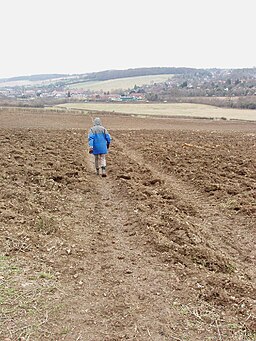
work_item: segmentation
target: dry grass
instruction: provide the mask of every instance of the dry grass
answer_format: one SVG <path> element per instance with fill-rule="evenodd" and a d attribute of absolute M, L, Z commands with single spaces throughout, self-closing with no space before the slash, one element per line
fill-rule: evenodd
<path fill-rule="evenodd" d="M 103 111 L 120 113 L 146 116 L 151 115 L 162 116 L 177 116 L 190 117 L 228 119 L 235 119 L 256 121 L 256 111 L 252 110 L 231 109 L 227 108 L 220 108 L 208 105 L 185 103 L 69 103 L 58 106 L 60 107 L 72 109 L 78 109 L 90 111 Z"/>
<path fill-rule="evenodd" d="M 0 256 L 0 305 L 1 303 L 0 336 L 1 340 L 31 340 L 35 334 L 45 335 L 47 340 L 47 328 L 44 327 L 48 324 L 49 316 L 52 312 L 53 306 L 49 306 L 50 297 L 53 297 L 57 289 L 55 276 L 51 273 L 50 269 L 44 269 L 40 272 L 27 266 L 9 256 Z"/>
<path fill-rule="evenodd" d="M 149 84 L 164 82 L 174 76 L 170 74 L 166 74 L 168 75 L 154 75 L 135 77 L 128 77 L 124 78 L 114 79 L 103 81 L 95 81 L 86 82 L 75 84 L 69 87 L 71 89 L 88 89 L 98 91 L 102 90 L 103 91 L 109 91 L 119 89 L 124 89 L 133 88 L 135 85 L 140 86 L 144 85 Z"/>

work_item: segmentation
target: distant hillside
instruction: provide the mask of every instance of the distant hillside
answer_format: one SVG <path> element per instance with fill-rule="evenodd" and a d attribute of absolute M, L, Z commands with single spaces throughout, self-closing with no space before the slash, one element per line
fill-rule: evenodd
<path fill-rule="evenodd" d="M 201 69 L 182 67 L 144 67 L 140 68 L 133 68 L 122 70 L 107 70 L 103 71 L 80 74 L 41 74 L 25 76 L 20 76 L 8 78 L 4 78 L 0 79 L 0 83 L 9 82 L 26 81 L 33 82 L 62 79 L 66 78 L 69 79 L 70 83 L 74 83 L 84 81 L 102 81 L 121 78 L 136 77 L 146 76 L 153 75 L 161 75 L 165 74 L 180 75 L 188 76 L 195 75 L 205 76 L 209 75 L 213 72 L 223 72 L 225 69 L 219 69 L 215 68 L 209 69 Z M 255 74 L 256 68 L 245 68 L 241 69 L 226 69 L 225 71 L 231 72 L 231 76 L 233 74 L 245 77 L 250 75 Z"/>
<path fill-rule="evenodd" d="M 84 81 L 101 81 L 121 78 L 136 77 L 147 76 L 152 75 L 175 74 L 182 74 L 186 75 L 189 74 L 198 73 L 198 72 L 207 74 L 209 72 L 207 70 L 191 68 L 179 67 L 181 68 L 171 67 L 151 67 L 149 68 L 137 68 L 121 70 L 109 70 L 89 73 L 83 74 L 41 74 L 25 76 L 20 76 L 0 79 L 0 83 L 11 82 L 25 81 L 34 82 L 50 80 L 53 80 L 61 78 L 69 78 L 72 84 L 72 78 L 74 83 Z"/>
<path fill-rule="evenodd" d="M 179 67 L 181 68 L 171 67 L 152 67 L 148 68 L 138 68 L 122 70 L 109 70 L 98 72 L 91 73 L 87 74 L 87 78 L 91 81 L 95 80 L 99 81 L 106 80 L 121 78 L 134 77 L 146 76 L 151 75 L 174 74 L 188 74 L 200 72 L 201 73 L 205 73 L 205 74 L 209 73 L 207 70 L 191 68 Z"/>
<path fill-rule="evenodd" d="M 116 90 L 125 89 L 131 89 L 135 87 L 139 87 L 148 85 L 152 85 L 156 83 L 162 83 L 167 81 L 174 76 L 171 74 L 158 74 L 154 75 L 140 76 L 133 77 L 117 78 L 105 80 L 95 80 L 91 81 L 74 82 L 68 86 L 68 89 L 79 89 L 95 91 L 103 91 L 105 92 L 110 91 L 112 92 Z"/>
<path fill-rule="evenodd" d="M 38 74 L 38 75 L 20 76 L 15 77 L 5 78 L 0 79 L 0 83 L 8 82 L 25 81 L 32 81 L 30 82 L 37 81 L 41 81 L 55 79 L 67 77 L 70 76 L 67 74 Z"/>

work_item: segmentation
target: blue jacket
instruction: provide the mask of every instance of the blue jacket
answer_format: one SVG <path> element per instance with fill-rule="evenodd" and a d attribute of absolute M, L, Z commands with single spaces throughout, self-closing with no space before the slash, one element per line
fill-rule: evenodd
<path fill-rule="evenodd" d="M 93 153 L 94 155 L 101 154 L 107 154 L 108 150 L 107 145 L 109 145 L 111 141 L 111 137 L 107 130 L 101 124 L 101 122 L 99 118 L 95 118 L 94 122 L 94 126 L 90 129 L 88 136 L 89 147 L 93 147 Z"/>

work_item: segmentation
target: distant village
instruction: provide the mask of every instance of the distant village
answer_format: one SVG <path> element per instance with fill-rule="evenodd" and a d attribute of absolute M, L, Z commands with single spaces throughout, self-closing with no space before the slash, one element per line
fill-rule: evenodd
<path fill-rule="evenodd" d="M 256 109 L 256 68 L 255 68 L 246 73 L 246 69 L 236 70 L 215 70 L 200 72 L 200 71 L 189 74 L 176 74 L 165 82 L 147 84 L 140 86 L 134 85 L 133 89 L 118 89 L 114 91 L 94 91 L 77 87 L 73 84 L 71 88 L 65 81 L 60 81 L 42 85 L 37 84 L 10 86 L 4 83 L 0 83 L 0 99 L 16 99 L 22 102 L 27 102 L 39 99 L 43 99 L 47 100 L 54 99 L 63 100 L 63 102 L 72 101 L 97 102 L 150 102 L 154 101 L 161 102 L 170 102 L 178 98 L 189 98 L 191 99 L 200 97 L 209 98 L 224 98 L 247 97 L 251 100 L 246 104 L 249 108 Z"/>
<path fill-rule="evenodd" d="M 99 91 L 91 91 L 80 89 L 67 89 L 64 87 L 55 89 L 54 87 L 44 87 L 38 88 L 38 86 L 22 87 L 6 87 L 2 89 L 0 85 L 0 97 L 3 98 L 18 99 L 26 101 L 42 98 L 49 99 L 53 98 L 58 99 L 70 99 L 88 101 L 118 102 L 123 101 L 142 101 L 146 100 L 145 93 L 143 92 L 137 92 L 134 90 L 123 91 L 123 90 L 119 93 L 114 92 L 114 93 Z"/>

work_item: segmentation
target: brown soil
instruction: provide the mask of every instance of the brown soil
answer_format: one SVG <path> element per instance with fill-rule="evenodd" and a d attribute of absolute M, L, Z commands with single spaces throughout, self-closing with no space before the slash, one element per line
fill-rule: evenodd
<path fill-rule="evenodd" d="M 93 157 L 87 153 L 87 131 L 91 124 L 91 118 L 77 113 L 52 113 L 12 110 L 0 112 L 1 166 L 0 172 L 1 202 L 0 248 L 1 256 L 0 292 L 1 296 L 0 339 L 8 341 L 21 340 L 115 341 L 124 340 L 154 341 L 197 340 L 256 340 L 256 274 L 255 270 L 256 182 L 255 162 L 256 156 L 256 123 L 176 119 L 146 119 L 112 115 L 101 117 L 113 138 L 108 158 L 108 178 L 96 176 L 93 165 Z"/>

